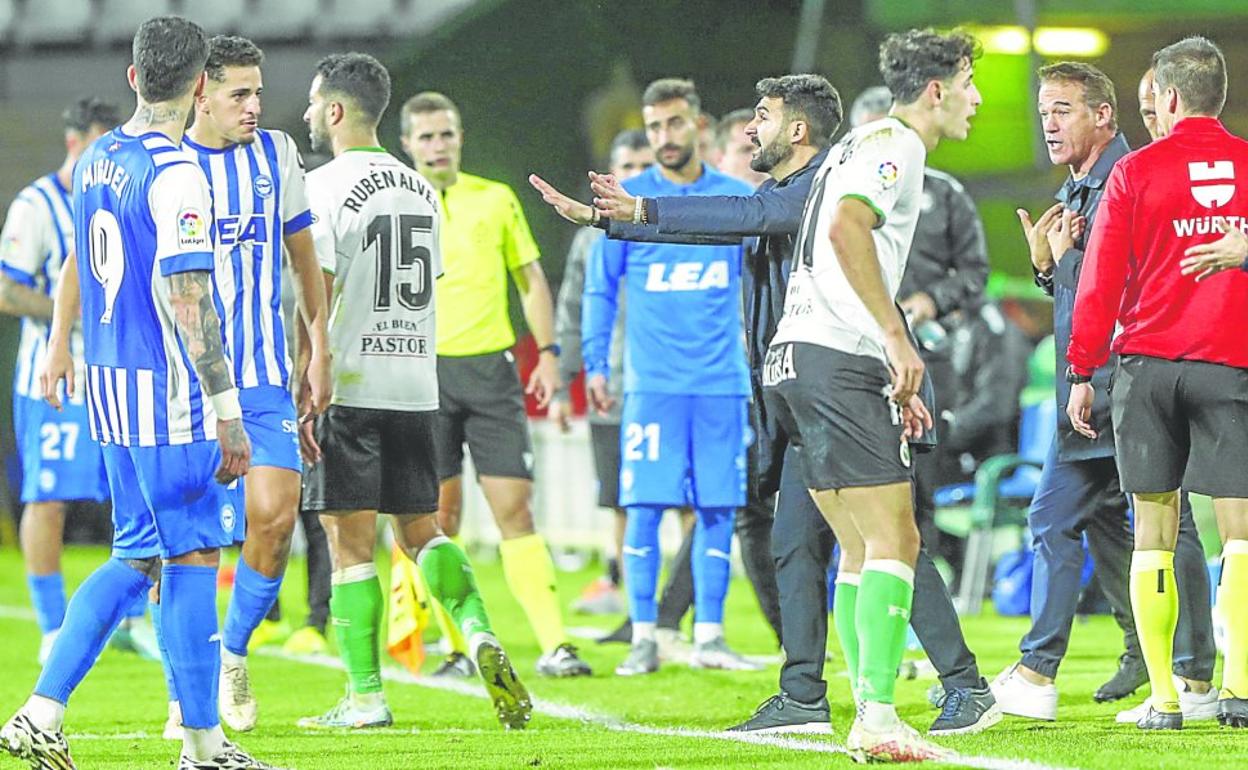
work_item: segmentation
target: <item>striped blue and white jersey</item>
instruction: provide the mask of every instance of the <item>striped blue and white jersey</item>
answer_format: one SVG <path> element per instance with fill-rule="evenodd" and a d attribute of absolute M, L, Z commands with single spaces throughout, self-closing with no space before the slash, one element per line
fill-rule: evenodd
<path fill-rule="evenodd" d="M 73 192 L 76 256 L 80 279 L 91 436 L 101 443 L 134 446 L 181 444 L 216 439 L 216 418 L 176 327 L 168 277 L 181 272 L 214 270 L 214 256 L 210 238 L 212 209 L 208 183 L 195 158 L 159 133 L 130 136 L 117 128 L 92 143 L 75 167 Z"/>
<path fill-rule="evenodd" d="M 52 173 L 37 179 L 21 191 L 10 206 L 0 236 L 0 271 L 17 282 L 51 296 L 64 262 L 73 252 L 74 234 L 71 200 L 56 174 Z M 49 324 L 43 319 L 23 318 L 14 378 L 14 392 L 16 396 L 40 398 L 41 394 L 38 378 L 50 329 Z M 82 363 L 82 332 L 76 328 L 71 338 L 71 351 L 78 366 Z M 81 404 L 82 392 L 80 387 L 75 394 L 74 401 Z"/>
<path fill-rule="evenodd" d="M 212 149 L 183 138 L 183 147 L 195 154 L 212 190 L 216 268 L 214 277 L 226 354 L 231 360 L 238 388 L 269 386 L 287 387 L 292 369 L 283 322 L 281 288 L 283 237 L 307 228 L 312 222 L 306 195 L 303 164 L 293 139 L 283 132 L 257 129 L 254 142 Z"/>

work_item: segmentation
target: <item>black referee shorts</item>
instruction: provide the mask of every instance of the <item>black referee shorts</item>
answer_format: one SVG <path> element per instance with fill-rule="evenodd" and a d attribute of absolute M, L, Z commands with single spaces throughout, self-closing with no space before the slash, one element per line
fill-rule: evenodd
<path fill-rule="evenodd" d="M 522 389 L 513 354 L 507 350 L 483 355 L 460 357 L 439 356 L 437 361 L 440 405 L 437 422 L 438 474 L 442 481 L 461 475 L 463 471 L 463 451 L 466 443 L 478 475 L 531 480 L 534 457 Z"/>
<path fill-rule="evenodd" d="M 1199 361 L 1173 361 L 1141 355 L 1125 355 L 1120 358 L 1110 386 L 1113 427 L 1121 485 L 1125 492 L 1144 494 L 1168 492 L 1180 489 L 1219 498 L 1248 498 L 1248 370 Z"/>
<path fill-rule="evenodd" d="M 323 454 L 322 461 L 305 469 L 303 477 L 303 510 L 316 512 L 373 510 L 396 515 L 430 513 L 438 511 L 439 488 L 435 460 L 434 429 L 435 413 L 373 409 L 332 405 L 317 420 L 315 434 Z"/>

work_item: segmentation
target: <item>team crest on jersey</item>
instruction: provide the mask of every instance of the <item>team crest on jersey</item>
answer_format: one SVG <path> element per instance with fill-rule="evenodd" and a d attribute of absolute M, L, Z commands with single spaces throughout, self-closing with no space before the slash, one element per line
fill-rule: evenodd
<path fill-rule="evenodd" d="M 179 246 L 184 249 L 191 247 L 207 247 L 205 220 L 199 210 L 192 208 L 184 208 L 179 212 L 178 219 Z"/>
<path fill-rule="evenodd" d="M 232 505 L 227 504 L 222 507 L 220 513 L 220 518 L 222 529 L 228 533 L 233 533 L 236 523 L 236 514 Z"/>
<path fill-rule="evenodd" d="M 253 181 L 253 188 L 258 195 L 262 198 L 268 198 L 272 196 L 274 191 L 274 187 L 272 179 L 265 175 L 257 175 Z"/>
<path fill-rule="evenodd" d="M 899 169 L 896 163 L 889 161 L 884 161 L 877 167 L 877 175 L 882 186 L 885 189 L 892 187 L 899 180 Z"/>

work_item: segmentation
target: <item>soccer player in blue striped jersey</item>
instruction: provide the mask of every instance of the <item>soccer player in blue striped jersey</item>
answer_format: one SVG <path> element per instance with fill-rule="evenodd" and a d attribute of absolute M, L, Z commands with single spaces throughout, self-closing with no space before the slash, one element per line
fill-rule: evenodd
<path fill-rule="evenodd" d="M 74 500 L 104 500 L 108 495 L 99 448 L 90 440 L 86 406 L 79 391 L 59 414 L 43 401 L 37 375 L 44 354 L 53 305 L 51 294 L 63 265 L 73 252 L 73 224 L 69 190 L 74 163 L 93 140 L 122 121 L 116 106 L 96 99 L 81 99 L 64 112 L 66 156 L 60 168 L 27 185 L 10 206 L 0 237 L 0 312 L 23 318 L 14 379 L 13 403 L 15 436 L 23 470 L 21 498 L 25 506 L 20 524 L 20 537 L 32 602 L 43 637 L 38 657 L 42 665 L 64 618 L 66 600 L 60 563 L 66 502 Z M 77 366 L 81 367 L 82 343 L 80 330 L 73 335 L 71 346 Z"/>
<path fill-rule="evenodd" d="M 242 37 L 218 36 L 211 38 L 205 89 L 196 99 L 194 121 L 183 140 L 183 148 L 194 153 L 211 186 L 216 260 L 214 279 L 226 353 L 232 362 L 235 384 L 239 389 L 245 427 L 253 446 L 252 464 L 244 485 L 247 529 L 222 636 L 220 702 L 222 720 L 235 731 L 250 731 L 256 723 L 256 702 L 250 687 L 246 663 L 249 640 L 277 597 L 298 512 L 301 467 L 295 406 L 288 387 L 292 374 L 300 376 L 301 396 L 317 414 L 328 404 L 330 387 L 324 282 L 309 228 L 311 217 L 305 191 L 303 165 L 293 140 L 286 133 L 260 128 L 263 53 L 253 42 Z M 289 253 L 302 326 L 310 333 L 300 335 L 299 365 L 294 368 L 288 356 L 281 303 L 282 245 Z M 176 719 L 176 707 L 170 706 L 170 721 Z"/>
<path fill-rule="evenodd" d="M 136 33 L 128 79 L 139 98 L 131 120 L 94 141 L 74 168 L 73 185 L 76 259 L 66 269 L 58 292 L 43 383 L 45 396 L 59 405 L 56 388 L 63 377 L 70 395 L 76 390 L 67 339 L 80 306 L 84 320 L 85 390 L 91 434 L 101 445 L 113 500 L 114 535 L 112 556 L 82 584 L 69 604 L 64 624 L 29 701 L 0 730 L 0 746 L 36 767 L 73 768 L 62 729 L 65 705 L 127 607 L 150 588 L 159 568 L 164 651 L 183 710 L 184 735 L 179 770 L 268 769 L 226 739 L 218 719 L 216 681 L 220 660 L 215 588 L 220 548 L 231 543 L 238 520 L 225 486 L 246 473 L 251 455 L 230 363 L 224 352 L 212 284 L 211 203 L 207 180 L 193 157 L 178 146 L 195 97 L 204 87 L 208 40 L 200 26 L 175 16 L 146 20 Z"/>

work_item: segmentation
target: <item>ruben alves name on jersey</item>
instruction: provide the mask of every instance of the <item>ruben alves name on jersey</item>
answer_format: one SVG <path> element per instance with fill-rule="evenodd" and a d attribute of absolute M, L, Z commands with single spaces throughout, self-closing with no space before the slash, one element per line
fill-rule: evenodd
<path fill-rule="evenodd" d="M 283 238 L 311 226 L 311 218 L 305 190 L 304 168 L 294 141 L 284 132 L 256 129 L 254 142 L 217 149 L 206 147 L 184 137 L 183 148 L 193 153 L 209 182 L 212 193 L 213 231 L 217 267 L 214 272 L 215 300 L 223 320 L 222 335 L 227 357 L 231 360 L 237 387 L 273 386 L 287 388 L 292 366 L 288 351 L 281 302 L 281 271 Z"/>
<path fill-rule="evenodd" d="M 588 374 L 607 374 L 609 348 L 620 280 L 626 281 L 628 312 L 625 328 L 625 394 L 642 392 L 696 395 L 745 395 L 749 394 L 748 369 L 744 350 L 740 282 L 743 246 L 640 243 L 602 239 L 588 258 L 583 306 L 583 353 Z M 623 185 L 633 196 L 748 195 L 753 191 L 745 184 L 703 165 L 702 175 L 691 185 L 677 185 L 665 179 L 657 165 Z"/>
<path fill-rule="evenodd" d="M 75 167 L 73 189 L 75 243 L 80 279 L 87 375 L 85 383 L 92 437 L 101 443 L 134 446 L 181 444 L 216 439 L 216 419 L 175 326 L 169 277 L 187 271 L 213 271 L 214 259 L 210 238 L 212 209 L 207 181 L 194 158 L 158 132 L 133 137 L 116 128 L 91 144 Z"/>

